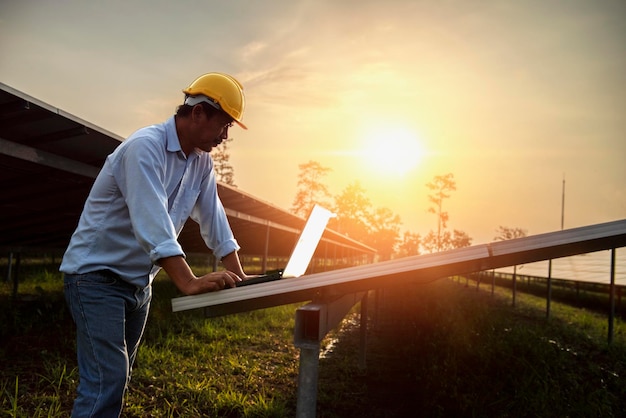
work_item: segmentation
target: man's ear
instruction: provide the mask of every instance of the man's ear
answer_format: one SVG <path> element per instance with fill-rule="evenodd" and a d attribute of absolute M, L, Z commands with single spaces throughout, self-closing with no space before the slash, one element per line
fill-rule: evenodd
<path fill-rule="evenodd" d="M 197 121 L 204 116 L 205 118 L 206 116 L 206 115 L 203 108 L 201 104 L 196 104 L 193 108 L 191 113 L 192 119 L 193 121 Z"/>

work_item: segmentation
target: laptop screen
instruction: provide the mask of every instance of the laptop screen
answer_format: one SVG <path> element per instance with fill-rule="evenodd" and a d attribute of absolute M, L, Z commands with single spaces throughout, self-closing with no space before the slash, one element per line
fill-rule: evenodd
<path fill-rule="evenodd" d="M 287 278 L 299 277 L 305 273 L 330 218 L 336 216 L 334 213 L 316 204 L 313 208 L 311 213 L 303 230 L 283 272 L 282 277 Z"/>

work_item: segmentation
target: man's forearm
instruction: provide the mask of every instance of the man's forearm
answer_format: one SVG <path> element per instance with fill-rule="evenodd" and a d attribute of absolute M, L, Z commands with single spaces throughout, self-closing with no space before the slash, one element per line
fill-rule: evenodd
<path fill-rule="evenodd" d="M 185 293 L 187 293 L 186 289 L 189 289 L 190 284 L 197 278 L 185 260 L 183 256 L 173 256 L 160 259 L 159 263 L 177 287 L 179 289 Z"/>
<path fill-rule="evenodd" d="M 233 251 L 221 259 L 221 262 L 226 269 L 238 275 L 242 279 L 246 277 L 246 275 L 243 270 L 237 251 Z"/>

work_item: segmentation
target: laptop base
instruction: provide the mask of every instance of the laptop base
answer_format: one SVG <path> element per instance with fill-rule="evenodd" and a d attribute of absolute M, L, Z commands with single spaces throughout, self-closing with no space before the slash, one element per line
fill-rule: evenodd
<path fill-rule="evenodd" d="M 260 276 L 256 277 L 236 283 L 236 287 L 240 287 L 250 285 L 268 282 L 278 280 L 280 280 L 282 277 L 283 270 L 275 270 L 277 271 L 272 271 Z"/>

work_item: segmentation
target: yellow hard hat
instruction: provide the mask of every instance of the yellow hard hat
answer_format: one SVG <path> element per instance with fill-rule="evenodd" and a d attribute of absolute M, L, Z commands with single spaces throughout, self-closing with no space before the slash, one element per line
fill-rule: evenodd
<path fill-rule="evenodd" d="M 186 94 L 185 104 L 194 105 L 200 102 L 206 102 L 225 112 L 234 119 L 234 121 L 244 129 L 248 129 L 242 122 L 243 113 L 245 105 L 245 100 L 243 92 L 243 87 L 236 79 L 229 75 L 215 72 L 202 75 L 195 80 L 182 92 Z"/>

